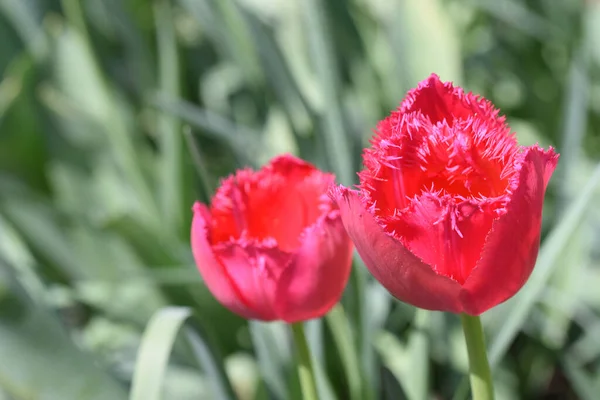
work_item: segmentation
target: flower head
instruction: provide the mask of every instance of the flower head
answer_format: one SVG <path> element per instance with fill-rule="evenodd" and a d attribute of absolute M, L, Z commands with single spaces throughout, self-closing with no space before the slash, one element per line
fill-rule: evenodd
<path fill-rule="evenodd" d="M 408 94 L 398 109 L 378 124 L 371 148 L 366 150 L 363 157 L 365 168 L 360 174 L 359 193 L 340 187 L 333 192 L 340 207 L 344 223 L 366 265 L 391 293 L 400 299 L 423 308 L 467 313 L 477 315 L 514 295 L 525 282 L 533 269 L 538 249 L 544 191 L 559 158 L 551 147 L 547 152 L 537 146 L 521 147 L 499 113 L 490 102 L 439 80 L 436 75 L 432 75 Z"/>
<path fill-rule="evenodd" d="M 259 171 L 244 169 L 223 180 L 209 207 L 199 203 L 195 203 L 191 237 L 193 254 L 200 272 L 208 287 L 219 301 L 231 310 L 247 318 L 265 320 L 282 320 L 294 322 L 322 316 L 338 301 L 349 275 L 351 260 L 352 245 L 343 227 L 339 209 L 325 193 L 334 182 L 334 176 L 320 171 L 310 164 L 289 155 L 284 155 L 274 159 Z"/>

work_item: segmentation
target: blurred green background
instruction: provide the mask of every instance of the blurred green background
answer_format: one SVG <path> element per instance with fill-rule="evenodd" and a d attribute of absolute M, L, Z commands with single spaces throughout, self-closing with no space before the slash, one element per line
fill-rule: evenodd
<path fill-rule="evenodd" d="M 209 201 L 219 178 L 244 165 L 258 167 L 274 155 L 289 151 L 336 173 L 340 182 L 352 185 L 361 166 L 360 154 L 377 122 L 398 105 L 406 91 L 433 72 L 493 101 L 507 117 L 522 144 L 554 145 L 562 156 L 549 190 L 544 211 L 543 243 L 534 276 L 517 296 L 483 316 L 499 399 L 599 399 L 600 391 L 600 170 L 596 165 L 600 158 L 600 1 L 587 0 L 0 0 L 0 399 L 144 399 L 300 399 L 289 332 L 282 324 L 249 323 L 224 310 L 206 290 L 193 264 L 188 241 L 193 200 Z M 457 316 L 420 311 L 390 298 L 357 260 L 341 305 L 323 320 L 309 322 L 310 343 L 315 355 L 321 399 L 467 399 L 466 352 Z"/>

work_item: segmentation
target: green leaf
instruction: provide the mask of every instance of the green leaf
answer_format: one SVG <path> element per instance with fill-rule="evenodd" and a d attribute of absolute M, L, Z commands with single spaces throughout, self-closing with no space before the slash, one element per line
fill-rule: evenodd
<path fill-rule="evenodd" d="M 186 319 L 191 315 L 191 309 L 170 307 L 161 310 L 152 317 L 144 333 L 137 357 L 130 396 L 130 400 L 161 400 L 162 384 L 171 351 L 178 333 Z"/>
<path fill-rule="evenodd" d="M 326 148 L 330 161 L 339 181 L 345 185 L 350 185 L 355 181 L 354 174 L 354 164 L 350 139 L 345 133 L 344 119 L 340 100 L 340 88 L 341 84 L 338 74 L 336 61 L 334 57 L 333 46 L 325 13 L 324 0 L 306 0 L 302 2 L 303 14 L 307 28 L 307 38 L 310 52 L 313 57 L 315 71 L 323 92 L 323 108 L 317 111 L 323 119 L 322 132 L 325 138 Z"/>
<path fill-rule="evenodd" d="M 577 394 L 579 399 L 584 400 L 596 400 L 598 397 L 598 387 L 594 383 L 593 379 L 585 372 L 584 368 L 577 366 L 577 363 L 572 358 L 567 356 L 562 362 L 565 373 Z"/>
<path fill-rule="evenodd" d="M 0 338 L 0 360 L 0 386 L 15 399 L 38 399 L 59 400 L 70 399 L 93 400 L 117 400 L 126 398 L 125 390 L 116 380 L 98 367 L 94 358 L 78 350 L 54 316 L 40 306 L 34 304 L 17 281 L 8 273 L 11 267 L 0 258 Z"/>
<path fill-rule="evenodd" d="M 252 129 L 241 126 L 208 110 L 202 109 L 186 101 L 175 99 L 159 94 L 150 100 L 154 105 L 163 110 L 177 116 L 194 127 L 201 129 L 203 133 L 212 135 L 214 137 L 225 141 L 236 153 L 240 159 L 241 164 L 247 163 L 254 165 L 255 154 L 259 151 L 260 145 L 260 133 Z"/>
<path fill-rule="evenodd" d="M 392 373 L 404 390 L 408 398 L 412 400 L 416 400 L 428 398 L 429 386 L 429 329 L 430 311 L 418 309 L 415 314 L 412 327 L 409 335 L 407 344 L 403 345 L 394 335 L 388 332 L 381 333 L 376 339 L 375 345 L 382 359 L 384 364 Z"/>
<path fill-rule="evenodd" d="M 336 398 L 334 390 L 332 385 L 328 377 L 325 367 L 322 361 L 312 356 L 313 368 L 314 370 L 317 389 L 319 400 L 335 400 Z"/>
<path fill-rule="evenodd" d="M 262 21 L 251 12 L 244 13 L 255 42 L 265 75 L 267 81 L 276 94 L 279 103 L 285 110 L 292 126 L 298 134 L 305 134 L 311 130 L 313 124 L 306 101 L 303 94 L 309 84 L 306 79 L 302 80 L 298 73 L 294 74 L 293 66 L 298 69 L 304 60 L 292 59 L 286 59 L 285 55 L 297 56 L 302 53 L 298 51 L 290 51 L 298 43 L 290 43 L 289 37 L 275 37 L 277 30 L 272 34 Z M 281 16 L 280 28 L 299 23 L 295 10 L 298 5 L 292 5 L 293 11 Z M 300 44 L 305 37 L 300 37 Z"/>
<path fill-rule="evenodd" d="M 52 59 L 53 63 L 54 79 L 59 92 L 71 103 L 77 106 L 79 117 L 83 114 L 101 128 L 100 133 L 104 135 L 111 149 L 110 156 L 133 189 L 130 194 L 139 199 L 141 209 L 137 211 L 143 216 L 146 223 L 156 227 L 160 226 L 158 219 L 157 205 L 143 171 L 139 144 L 128 122 L 132 116 L 120 97 L 107 82 L 98 63 L 86 33 L 87 29 L 79 5 L 79 0 L 62 0 L 70 22 L 75 26 L 60 30 L 55 39 L 55 49 Z M 47 106 L 52 108 L 52 101 L 47 101 Z"/>
<path fill-rule="evenodd" d="M 419 81 L 426 78 L 430 73 L 435 72 L 443 79 L 459 84 L 463 81 L 463 77 L 460 41 L 456 27 L 453 19 L 448 18 L 448 14 L 441 1 L 437 0 L 421 1 L 416 2 L 407 0 L 401 0 L 402 5 L 398 8 L 400 21 L 395 19 L 391 21 L 391 28 L 403 30 L 400 36 L 392 38 L 396 46 L 396 39 L 400 38 L 401 49 L 396 54 L 396 61 L 403 63 L 409 87 L 413 87 Z"/>
<path fill-rule="evenodd" d="M 470 1 L 473 5 L 484 10 L 496 18 L 504 22 L 513 28 L 533 37 L 537 38 L 543 41 L 547 41 L 551 38 L 563 37 L 565 33 L 561 31 L 549 21 L 537 14 L 528 10 L 528 9 L 523 3 L 512 0 L 506 0 L 499 2 L 492 0 L 486 0 L 482 1 Z"/>
<path fill-rule="evenodd" d="M 49 43 L 40 23 L 41 19 L 39 4 L 33 1 L 7 0 L 0 0 L 0 9 L 12 23 L 15 29 L 21 37 L 23 41 L 26 45 L 29 51 L 37 61 L 42 61 L 49 53 Z"/>
<path fill-rule="evenodd" d="M 397 0 L 373 2 L 371 6 L 380 19 L 387 42 L 387 46 L 382 46 L 374 54 L 378 60 L 372 60 L 378 64 L 373 67 L 382 71 L 385 84 L 383 88 L 387 92 L 389 100 L 392 104 L 397 104 L 403 96 L 405 92 L 432 73 L 436 73 L 444 80 L 452 81 L 459 84 L 463 81 L 461 46 L 460 39 L 453 19 L 449 18 L 446 9 L 440 0 L 419 1 Z"/>
<path fill-rule="evenodd" d="M 429 310 L 418 309 L 416 312 L 412 329 L 409 336 L 407 345 L 409 349 L 411 367 L 409 373 L 410 392 L 415 400 L 429 398 L 429 344 L 430 340 L 429 333 L 429 329 L 431 313 Z"/>
<path fill-rule="evenodd" d="M 236 398 L 222 363 L 217 361 L 214 349 L 214 345 L 211 346 L 207 341 L 203 340 L 201 336 L 193 330 L 189 328 L 184 328 L 184 332 L 197 360 L 199 361 L 213 388 L 213 394 L 215 399 L 222 400 L 233 400 Z"/>
<path fill-rule="evenodd" d="M 161 159 L 158 166 L 161 207 L 162 216 L 164 220 L 166 229 L 173 233 L 178 233 L 183 224 L 184 199 L 183 180 L 183 166 L 182 153 L 183 147 L 181 129 L 179 122 L 175 117 L 166 113 L 159 113 L 157 124 L 161 153 Z M 171 97 L 179 97 L 179 66 L 173 14 L 168 0 L 160 0 L 155 4 L 154 11 L 157 29 L 158 60 L 159 82 L 161 92 Z"/>
<path fill-rule="evenodd" d="M 332 333 L 339 355 L 340 355 L 346 376 L 346 382 L 351 399 L 357 400 L 362 398 L 362 379 L 360 371 L 360 366 L 351 327 L 343 309 L 341 304 L 337 304 L 326 316 L 326 320 Z"/>
<path fill-rule="evenodd" d="M 257 321 L 252 320 L 248 322 L 252 340 L 257 356 L 261 374 L 268 388 L 277 399 L 288 399 L 288 390 L 285 378 L 285 369 L 289 362 L 291 357 L 289 348 L 284 348 L 285 344 L 281 338 L 285 339 L 285 324 L 277 324 L 273 323 L 267 324 Z"/>
<path fill-rule="evenodd" d="M 205 0 L 179 0 L 181 4 L 191 15 L 195 17 L 206 32 L 217 45 L 217 49 L 223 56 L 236 63 L 241 72 L 245 75 L 247 81 L 254 85 L 263 78 L 259 64 L 255 46 L 252 42 L 249 34 L 247 24 L 236 3 L 232 0 L 217 1 Z"/>
<path fill-rule="evenodd" d="M 410 392 L 407 372 L 410 367 L 410 362 L 406 348 L 391 332 L 383 331 L 375 339 L 374 345 L 382 360 L 383 365 L 390 371 L 405 393 L 408 399 L 415 400 L 409 393 Z"/>
<path fill-rule="evenodd" d="M 150 321 L 144 333 L 137 357 L 130 396 L 130 400 L 161 400 L 162 385 L 168 364 L 170 354 L 178 334 L 186 320 L 192 315 L 191 309 L 184 307 L 167 307 L 157 312 Z M 184 331 L 193 351 L 213 385 L 215 398 L 221 400 L 229 400 L 234 398 L 228 381 L 223 372 L 223 368 L 218 366 L 208 345 L 192 330 L 186 328 Z"/>

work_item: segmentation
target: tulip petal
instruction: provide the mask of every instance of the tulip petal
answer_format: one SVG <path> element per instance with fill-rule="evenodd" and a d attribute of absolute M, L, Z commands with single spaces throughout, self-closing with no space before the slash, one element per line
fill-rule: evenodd
<path fill-rule="evenodd" d="M 471 93 L 465 93 L 462 88 L 456 87 L 450 82 L 442 82 L 437 74 L 431 74 L 428 78 L 419 83 L 418 87 L 409 91 L 400 106 L 398 110 L 402 114 L 407 114 L 412 112 L 419 111 L 425 116 L 434 124 L 444 121 L 451 126 L 456 122 L 461 120 L 465 120 L 475 115 L 479 115 L 490 122 L 502 126 L 504 123 L 504 117 L 498 117 L 498 110 L 488 101 Z"/>
<path fill-rule="evenodd" d="M 424 309 L 446 311 L 458 313 L 463 311 L 458 297 L 461 287 L 456 281 L 438 274 L 429 266 L 425 264 L 398 241 L 386 233 L 364 206 L 357 192 L 341 186 L 334 189 L 331 195 L 337 202 L 340 209 L 343 223 L 359 254 L 374 277 L 383 284 L 390 293 L 400 300 Z"/>
<path fill-rule="evenodd" d="M 441 196 L 430 193 L 424 193 L 412 200 L 411 207 L 400 214 L 387 224 L 386 228 L 387 232 L 393 231 L 395 236 L 414 254 L 438 273 L 463 284 L 479 260 L 486 236 L 492 225 L 494 215 L 485 204 L 470 202 L 466 201 L 457 205 L 453 204 L 453 200 L 448 196 Z"/>
<path fill-rule="evenodd" d="M 276 309 L 281 318 L 289 323 L 321 317 L 333 307 L 340 297 L 350 274 L 353 245 L 344 228 L 339 211 L 333 211 L 321 218 L 314 224 L 306 229 L 301 236 L 301 244 L 290 264 L 282 274 L 279 282 L 276 300 Z"/>
<path fill-rule="evenodd" d="M 249 305 L 251 309 L 257 313 L 256 319 L 267 321 L 278 319 L 275 308 L 275 300 L 278 282 L 282 273 L 287 267 L 291 260 L 291 254 L 283 252 L 276 247 L 276 243 L 269 245 L 260 244 L 249 242 L 226 242 L 213 247 L 215 254 L 222 262 L 232 282 Z"/>
<path fill-rule="evenodd" d="M 506 213 L 494 221 L 483 248 L 481 257 L 464 285 L 460 296 L 464 311 L 472 315 L 478 315 L 490 308 L 505 301 L 514 295 L 528 279 L 534 267 L 539 247 L 544 194 L 549 179 L 557 164 L 558 156 L 551 148 L 547 151 L 535 146 L 526 149 L 519 174 L 518 184 L 508 204 Z"/>
<path fill-rule="evenodd" d="M 194 214 L 191 232 L 191 238 L 192 250 L 195 261 L 201 275 L 205 283 L 209 289 L 217 299 L 221 303 L 232 311 L 247 318 L 260 318 L 261 314 L 252 308 L 248 300 L 244 298 L 239 289 L 235 284 L 229 275 L 223 263 L 215 254 L 209 242 L 208 237 L 207 221 L 210 217 L 207 207 L 200 203 L 195 203 L 193 208 Z"/>

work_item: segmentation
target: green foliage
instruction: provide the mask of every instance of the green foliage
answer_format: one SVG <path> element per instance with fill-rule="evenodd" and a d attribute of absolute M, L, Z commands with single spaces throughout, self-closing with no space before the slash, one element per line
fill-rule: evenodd
<path fill-rule="evenodd" d="M 592 400 L 600 390 L 600 296 L 598 172 L 600 149 L 600 5 L 597 1 L 325 0 L 0 0 L 0 379 L 0 399 L 109 399 L 134 398 L 197 399 L 300 399 L 289 332 L 284 325 L 242 321 L 214 301 L 195 270 L 188 243 L 192 202 L 209 200 L 219 178 L 244 165 L 259 166 L 276 154 L 289 151 L 336 173 L 341 183 L 355 184 L 361 153 L 377 121 L 398 104 L 406 91 L 433 71 L 489 98 L 503 110 L 522 144 L 555 145 L 563 156 L 550 188 L 544 210 L 544 237 L 536 271 L 521 293 L 484 316 L 498 398 L 575 397 Z M 419 311 L 391 299 L 371 278 L 358 258 L 341 305 L 323 320 L 306 325 L 318 378 L 317 387 L 323 399 L 427 398 L 466 398 L 466 353 L 457 317 Z"/>

